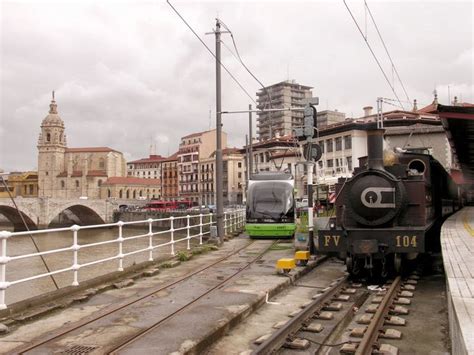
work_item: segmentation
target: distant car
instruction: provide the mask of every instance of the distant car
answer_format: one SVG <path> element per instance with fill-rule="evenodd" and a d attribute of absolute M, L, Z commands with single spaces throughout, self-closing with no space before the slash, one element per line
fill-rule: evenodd
<path fill-rule="evenodd" d="M 216 210 L 216 205 L 208 205 L 208 208 L 210 213 L 214 213 Z"/>

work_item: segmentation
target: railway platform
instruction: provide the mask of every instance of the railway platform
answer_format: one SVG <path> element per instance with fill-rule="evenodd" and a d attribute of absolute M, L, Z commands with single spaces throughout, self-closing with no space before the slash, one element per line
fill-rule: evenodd
<path fill-rule="evenodd" d="M 444 267 L 446 275 L 449 318 L 452 349 L 452 354 L 474 354 L 474 236 L 474 207 L 464 207 L 445 221 L 441 231 L 441 242 Z"/>
<path fill-rule="evenodd" d="M 164 268 L 156 275 L 137 280 L 130 286 L 98 293 L 86 300 L 74 303 L 62 310 L 45 317 L 22 324 L 0 339 L 0 353 L 75 353 L 80 350 L 91 355 L 107 353 L 133 354 L 153 352 L 159 354 L 200 353 L 209 343 L 225 335 L 228 330 L 289 284 L 315 267 L 318 262 L 310 260 L 309 267 L 298 267 L 285 276 L 276 274 L 275 266 L 277 259 L 294 255 L 292 242 L 267 240 L 251 241 L 243 234 L 223 244 L 218 250 L 198 256 L 173 268 Z"/>

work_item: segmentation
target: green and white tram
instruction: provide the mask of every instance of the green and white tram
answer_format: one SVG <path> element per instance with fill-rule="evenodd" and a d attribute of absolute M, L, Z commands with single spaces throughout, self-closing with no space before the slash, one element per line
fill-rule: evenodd
<path fill-rule="evenodd" d="M 250 180 L 247 193 L 246 216 L 246 231 L 251 238 L 289 238 L 293 237 L 296 228 L 295 219 L 294 180 L 292 175 L 287 173 L 273 172 L 263 172 L 253 175 Z"/>

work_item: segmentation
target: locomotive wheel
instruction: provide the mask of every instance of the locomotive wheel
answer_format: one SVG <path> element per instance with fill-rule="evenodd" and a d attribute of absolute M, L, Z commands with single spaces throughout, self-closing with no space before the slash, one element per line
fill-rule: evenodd
<path fill-rule="evenodd" d="M 357 266 L 357 261 L 350 255 L 346 257 L 346 266 L 347 272 L 351 275 L 355 276 L 359 274 L 360 270 Z"/>
<path fill-rule="evenodd" d="M 402 258 L 400 254 L 396 253 L 394 255 L 394 270 L 396 274 L 400 274 L 401 273 L 402 265 Z"/>
<path fill-rule="evenodd" d="M 345 262 L 346 260 L 346 267 L 348 272 L 351 272 L 353 265 L 353 260 L 352 256 L 347 256 Z"/>

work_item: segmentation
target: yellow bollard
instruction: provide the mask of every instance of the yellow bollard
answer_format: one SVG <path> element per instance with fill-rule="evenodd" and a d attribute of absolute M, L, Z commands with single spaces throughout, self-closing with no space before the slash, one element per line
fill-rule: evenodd
<path fill-rule="evenodd" d="M 285 272 L 283 273 L 288 273 L 293 269 L 296 267 L 295 259 L 291 258 L 282 258 L 281 260 L 280 258 L 277 262 L 276 268 L 280 271 Z"/>
<path fill-rule="evenodd" d="M 294 257 L 298 265 L 304 266 L 307 265 L 309 258 L 310 260 L 310 255 L 309 251 L 296 251 Z"/>

